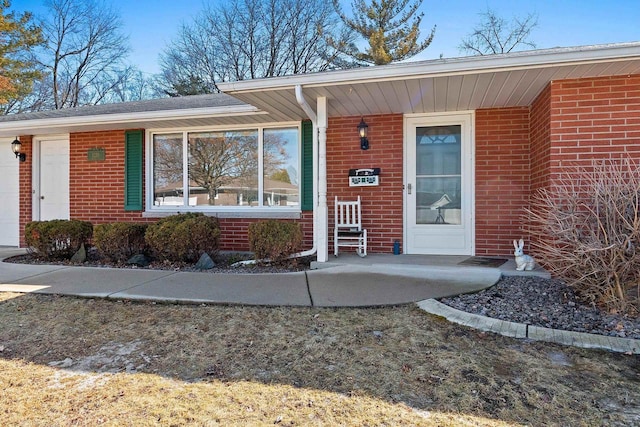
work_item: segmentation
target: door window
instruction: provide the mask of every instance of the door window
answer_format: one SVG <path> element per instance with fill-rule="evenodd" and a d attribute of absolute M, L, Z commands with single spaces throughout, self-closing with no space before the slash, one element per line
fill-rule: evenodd
<path fill-rule="evenodd" d="M 461 125 L 450 125 L 448 126 L 416 127 L 416 224 L 461 224 Z"/>

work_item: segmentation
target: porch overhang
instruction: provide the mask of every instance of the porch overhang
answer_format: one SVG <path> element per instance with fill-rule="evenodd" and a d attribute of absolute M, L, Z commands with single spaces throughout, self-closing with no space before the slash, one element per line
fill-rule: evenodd
<path fill-rule="evenodd" d="M 218 85 L 223 92 L 268 113 L 274 121 L 299 120 L 308 118 L 296 101 L 295 86 L 301 86 L 308 99 L 328 98 L 328 117 L 347 116 L 360 116 L 395 113 L 407 114 L 471 110 L 530 105 L 540 92 L 553 80 L 640 74 L 640 42 L 538 50 L 497 55 L 433 60 L 273 78 L 223 83 Z"/>

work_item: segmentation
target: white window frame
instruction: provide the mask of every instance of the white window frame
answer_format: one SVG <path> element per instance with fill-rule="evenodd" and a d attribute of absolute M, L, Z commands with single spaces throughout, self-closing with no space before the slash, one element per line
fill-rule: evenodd
<path fill-rule="evenodd" d="M 299 219 L 301 215 L 301 167 L 302 163 L 301 122 L 279 122 L 275 123 L 247 125 L 152 129 L 147 129 L 145 137 L 145 211 L 142 217 L 160 217 L 189 212 L 201 212 L 208 215 L 224 218 L 268 218 Z M 172 134 L 182 133 L 183 137 L 183 170 L 187 171 L 188 161 L 188 134 L 202 132 L 247 131 L 245 130 L 256 130 L 258 134 L 258 156 L 259 160 L 258 171 L 258 182 L 259 206 L 189 206 L 187 201 L 189 194 L 183 194 L 186 204 L 182 206 L 154 206 L 153 159 L 153 135 Z M 296 128 L 298 135 L 297 141 L 298 147 L 297 172 L 298 192 L 300 200 L 297 206 L 263 206 L 264 200 L 264 130 Z M 183 188 L 188 188 L 188 175 L 183 173 Z"/>

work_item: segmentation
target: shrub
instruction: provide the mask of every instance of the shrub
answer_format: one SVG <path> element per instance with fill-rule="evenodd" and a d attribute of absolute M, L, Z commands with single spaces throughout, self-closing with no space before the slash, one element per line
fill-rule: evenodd
<path fill-rule="evenodd" d="M 587 169 L 577 167 L 561 176 L 551 188 L 541 191 L 535 195 L 528 213 L 531 219 L 532 235 L 541 236 L 539 241 L 532 242 L 542 263 L 555 275 L 566 280 L 581 298 L 611 311 L 632 313 L 640 311 L 638 296 L 640 285 L 640 170 L 634 161 L 627 159 L 605 161 Z"/>
<path fill-rule="evenodd" d="M 302 233 L 300 224 L 291 222 L 284 222 L 273 220 L 265 220 L 250 224 L 248 233 L 250 248 L 255 254 L 256 260 L 267 259 L 273 262 L 281 262 L 287 259 L 291 255 L 299 251 L 302 243 Z"/>
<path fill-rule="evenodd" d="M 77 220 L 52 220 L 50 221 L 34 221 L 26 224 L 25 229 L 25 241 L 31 252 L 47 260 L 58 259 L 69 259 L 78 251 L 82 244 L 86 245 L 91 241 L 93 230 L 93 225 L 89 222 Z"/>
<path fill-rule="evenodd" d="M 99 224 L 94 227 L 93 244 L 103 256 L 113 261 L 120 262 L 125 262 L 134 255 L 147 252 L 147 245 L 145 239 L 146 225 L 119 222 L 115 223 Z"/>
<path fill-rule="evenodd" d="M 217 218 L 206 216 L 200 213 L 185 213 L 164 218 L 157 222 L 148 226 L 145 235 L 145 239 L 155 257 L 161 260 L 184 262 L 195 262 L 205 252 L 213 258 L 217 255 L 219 239 L 221 233 Z"/>

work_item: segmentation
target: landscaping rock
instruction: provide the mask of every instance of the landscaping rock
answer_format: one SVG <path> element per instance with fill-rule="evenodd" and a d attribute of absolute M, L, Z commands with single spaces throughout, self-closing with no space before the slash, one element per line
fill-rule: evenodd
<path fill-rule="evenodd" d="M 213 268 L 217 265 L 215 263 L 207 253 L 203 253 L 198 261 L 195 265 L 194 267 L 195 269 L 204 270 L 208 270 Z"/>
<path fill-rule="evenodd" d="M 144 255 L 142 254 L 137 254 L 130 258 L 127 262 L 127 264 L 131 265 L 135 265 L 141 267 L 147 267 L 150 263 L 149 259 Z"/>
<path fill-rule="evenodd" d="M 77 252 L 72 256 L 71 261 L 71 262 L 76 263 L 84 263 L 87 259 L 87 252 L 84 244 L 81 244 L 81 246 Z"/>
<path fill-rule="evenodd" d="M 68 357 L 61 361 L 53 361 L 48 363 L 49 366 L 61 368 L 67 368 L 71 367 L 74 363 L 73 359 Z"/>

